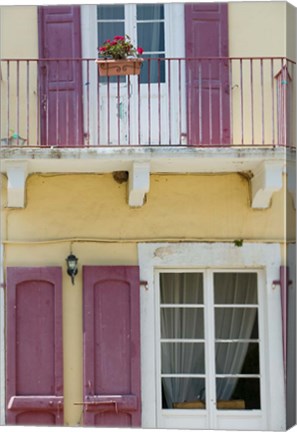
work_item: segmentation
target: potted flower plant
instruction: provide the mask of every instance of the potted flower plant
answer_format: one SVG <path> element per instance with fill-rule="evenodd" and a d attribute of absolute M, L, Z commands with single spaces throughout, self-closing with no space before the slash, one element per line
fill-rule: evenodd
<path fill-rule="evenodd" d="M 133 45 L 129 36 L 125 35 L 126 36 L 116 36 L 111 40 L 106 40 L 98 49 L 99 57 L 96 61 L 98 64 L 100 75 L 106 76 L 139 74 L 143 59 L 140 57 L 144 50 L 140 47 L 135 48 Z"/>

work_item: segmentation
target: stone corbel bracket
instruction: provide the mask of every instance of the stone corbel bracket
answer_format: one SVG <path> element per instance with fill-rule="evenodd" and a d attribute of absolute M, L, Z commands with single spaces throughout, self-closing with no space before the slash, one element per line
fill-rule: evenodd
<path fill-rule="evenodd" d="M 128 202 L 130 207 L 140 207 L 144 205 L 145 195 L 149 192 L 150 184 L 150 162 L 133 162 L 131 168 L 129 172 L 129 181 Z"/>
<path fill-rule="evenodd" d="M 253 173 L 254 175 L 251 181 L 252 203 L 252 208 L 259 209 L 264 209 L 269 207 L 273 193 L 281 189 L 283 184 L 282 177 L 285 166 L 284 161 L 263 161 L 256 167 Z"/>
<path fill-rule="evenodd" d="M 6 171 L 8 180 L 7 199 L 7 207 L 18 208 L 25 208 L 25 201 L 26 181 L 28 174 L 28 163 L 25 161 L 6 161 Z"/>

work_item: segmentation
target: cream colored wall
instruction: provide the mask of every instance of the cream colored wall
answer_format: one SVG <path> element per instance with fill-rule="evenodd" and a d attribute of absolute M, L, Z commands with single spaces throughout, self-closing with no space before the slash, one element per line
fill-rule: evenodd
<path fill-rule="evenodd" d="M 30 62 L 28 65 L 24 62 L 20 62 L 18 67 L 17 62 L 10 62 L 8 71 L 6 62 L 1 61 L 1 90 L 2 94 L 1 99 L 1 138 L 6 138 L 11 136 L 12 134 L 17 133 L 23 138 L 29 140 L 31 144 L 36 144 L 37 140 L 37 130 L 36 121 L 38 109 L 37 90 L 37 62 Z M 0 6 L 0 58 L 5 59 L 38 59 L 38 31 L 37 6 Z M 26 123 L 28 112 L 31 120 L 29 130 L 29 137 Z M 17 112 L 17 96 L 20 101 L 20 107 L 19 112 Z M 7 123 L 8 111 L 9 109 L 9 124 Z M 19 67 L 19 75 L 16 69 Z"/>
<path fill-rule="evenodd" d="M 38 23 L 37 18 L 37 6 L 1 6 L 0 9 L 0 44 L 1 50 L 0 50 L 2 58 L 38 58 L 38 42 L 37 37 L 38 33 L 37 28 Z"/>
<path fill-rule="evenodd" d="M 289 57 L 295 57 L 296 35 L 296 25 L 294 19 L 294 7 L 283 1 L 273 2 L 230 2 L 228 6 L 229 38 L 229 56 L 234 57 L 278 56 Z M 16 64 L 11 64 L 10 77 L 10 95 L 7 97 L 7 71 L 4 63 L 2 66 L 2 77 L 1 88 L 3 97 L 2 106 L 2 127 L 1 138 L 6 138 L 16 132 L 29 141 L 33 145 L 38 142 L 38 127 L 36 122 L 39 105 L 37 98 L 37 69 L 35 63 L 30 63 L 29 96 L 27 96 L 26 80 L 27 74 L 25 63 L 20 70 L 19 96 L 22 108 L 17 115 L 16 103 L 17 93 Z M 244 107 L 243 111 L 244 127 L 244 144 L 252 144 L 252 127 L 254 131 L 254 144 L 262 144 L 262 117 L 265 121 L 264 144 L 273 144 L 277 139 L 277 129 L 276 124 L 277 108 L 276 85 L 273 77 L 281 68 L 281 62 L 275 62 L 271 72 L 269 62 L 264 63 L 264 104 L 262 104 L 260 64 L 255 62 L 254 75 L 254 125 L 252 126 L 251 111 L 249 64 L 244 64 L 243 91 Z M 3 58 L 38 58 L 38 23 L 36 6 L 21 6 L 11 7 L 7 6 L 0 9 L 1 39 L 0 51 Z M 239 63 L 233 62 L 234 69 L 232 73 L 232 104 L 233 144 L 241 145 L 241 96 L 240 67 Z M 28 105 L 30 118 L 30 127 L 28 132 L 26 125 Z M 274 107 L 272 103 L 271 89 L 274 85 Z M 10 114 L 9 126 L 7 122 L 7 117 L 8 103 Z M 275 117 L 275 126 L 272 125 L 271 117 Z M 291 131 L 296 137 L 295 129 Z M 293 144 L 293 137 L 290 144 Z"/>
<path fill-rule="evenodd" d="M 297 14 L 296 7 L 289 3 L 286 3 L 286 7 L 287 27 L 287 42 L 286 40 L 287 48 L 287 56 L 291 59 L 295 61 L 296 61 L 297 51 L 296 52 L 297 36 L 297 27 L 296 29 L 297 17 L 296 19 Z"/>
<path fill-rule="evenodd" d="M 294 60 L 296 56 L 296 37 L 295 8 L 285 2 L 263 2 L 230 2 L 228 6 L 229 34 L 229 57 L 288 57 Z M 276 84 L 275 75 L 282 69 L 282 62 L 274 60 L 272 68 L 270 60 L 264 60 L 263 67 L 263 81 L 261 75 L 261 66 L 260 61 L 253 61 L 254 104 L 253 119 L 251 114 L 252 110 L 250 79 L 250 63 L 246 61 L 243 64 L 243 78 L 241 87 L 240 68 L 239 62 L 233 62 L 232 80 L 233 112 L 232 118 L 233 126 L 233 144 L 241 144 L 241 129 L 242 125 L 241 110 L 241 96 L 244 104 L 243 112 L 244 144 L 252 144 L 252 127 L 254 131 L 254 144 L 261 144 L 263 140 L 265 144 L 272 144 L 277 141 L 277 114 L 278 110 Z M 295 129 L 291 129 L 290 144 L 295 146 Z M 293 76 L 292 68 L 290 64 L 290 72 Z M 272 87 L 275 95 L 272 99 Z M 264 119 L 264 129 L 261 128 Z M 295 80 L 296 70 L 293 75 Z M 292 105 L 291 110 L 296 109 Z M 274 117 L 274 124 L 271 122 Z"/>
<path fill-rule="evenodd" d="M 271 57 L 280 56 L 286 56 L 286 2 L 270 2 L 262 1 L 248 2 L 230 2 L 228 6 L 229 34 L 229 54 L 231 57 L 244 56 L 249 57 L 266 56 Z"/>

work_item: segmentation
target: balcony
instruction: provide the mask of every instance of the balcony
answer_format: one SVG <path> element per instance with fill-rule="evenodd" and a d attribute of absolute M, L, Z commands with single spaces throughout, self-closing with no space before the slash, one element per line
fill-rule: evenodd
<path fill-rule="evenodd" d="M 1 147 L 20 147 L 64 148 L 107 147 L 217 147 L 256 148 L 295 147 L 296 126 L 294 121 L 295 103 L 294 99 L 295 79 L 295 63 L 285 58 L 160 58 L 156 59 L 145 59 L 140 76 L 100 78 L 94 59 L 11 59 L 1 60 L 1 102 L 0 127 Z"/>
<path fill-rule="evenodd" d="M 269 207 L 273 193 L 283 187 L 283 174 L 287 173 L 288 189 L 295 198 L 295 161 L 296 139 L 295 104 L 295 63 L 285 58 L 187 58 L 145 59 L 140 75 L 109 78 L 100 77 L 94 59 L 9 59 L 1 61 L 0 171 L 7 176 L 8 207 L 24 208 L 26 180 L 29 173 L 109 173 L 123 170 L 128 180 L 128 204 L 133 207 L 142 206 L 149 191 L 151 173 L 243 173 L 251 182 L 251 206 L 256 209 Z"/>

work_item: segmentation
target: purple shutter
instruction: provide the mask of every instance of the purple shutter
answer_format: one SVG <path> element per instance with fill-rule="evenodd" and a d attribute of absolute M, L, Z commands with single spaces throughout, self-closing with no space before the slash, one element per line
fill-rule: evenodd
<path fill-rule="evenodd" d="M 63 377 L 62 344 L 62 302 L 61 269 L 57 267 L 34 268 L 7 267 L 7 319 L 6 323 L 7 335 L 7 368 L 6 395 L 7 423 L 22 425 L 52 425 L 63 424 Z"/>
<path fill-rule="evenodd" d="M 63 58 L 72 59 L 81 57 L 80 6 L 50 6 L 48 7 L 39 7 L 39 55 L 41 59 L 50 59 L 40 61 L 39 75 L 40 79 L 41 121 L 41 141 L 43 145 L 70 146 L 83 145 L 82 87 L 82 66 L 80 61 L 56 61 Z"/>
<path fill-rule="evenodd" d="M 187 80 L 187 102 L 188 124 L 188 141 L 190 145 L 217 145 L 230 144 L 230 116 L 229 71 L 228 59 L 218 60 L 209 57 L 228 57 L 228 3 L 198 3 L 185 4 L 185 36 L 187 64 L 186 72 Z"/>
<path fill-rule="evenodd" d="M 83 270 L 84 296 L 84 425 L 117 427 L 124 426 L 141 426 L 140 362 L 139 275 L 139 268 L 132 266 L 85 266 Z"/>

